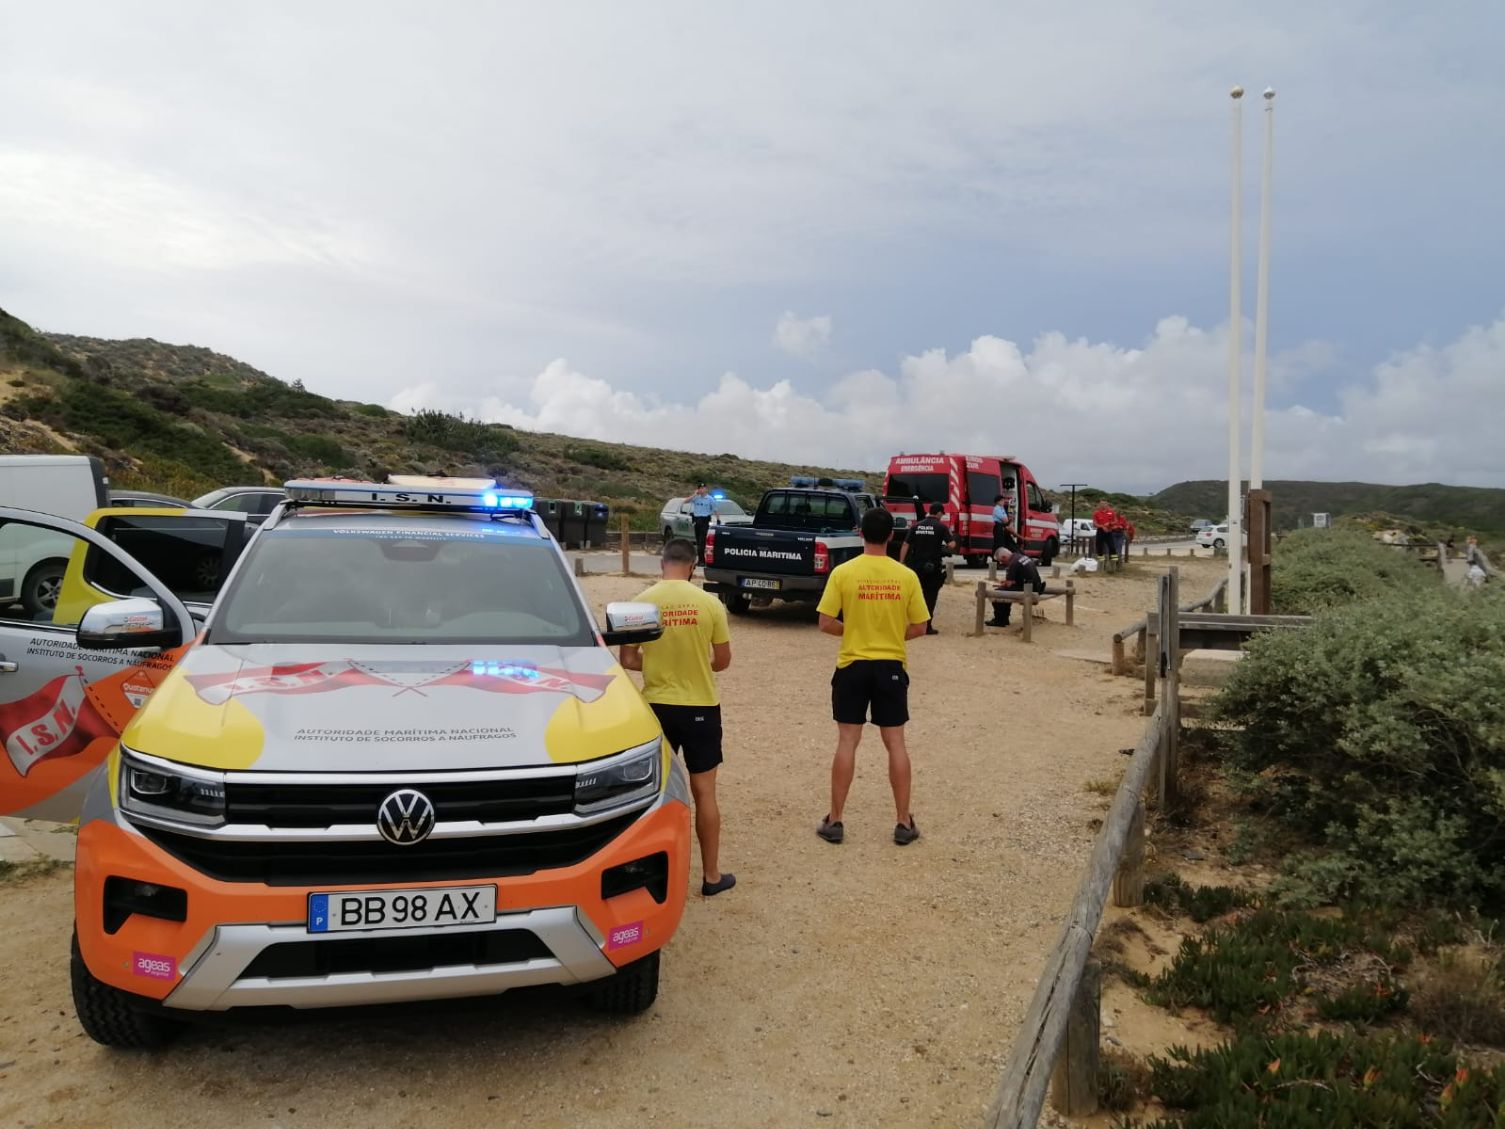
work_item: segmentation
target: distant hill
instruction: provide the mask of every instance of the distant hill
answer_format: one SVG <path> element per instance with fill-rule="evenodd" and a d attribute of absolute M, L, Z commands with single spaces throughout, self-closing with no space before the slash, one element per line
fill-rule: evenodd
<path fill-rule="evenodd" d="M 534 433 L 436 411 L 402 415 L 375 404 L 329 399 L 205 348 L 138 339 L 119 341 L 41 333 L 0 309 L 0 449 L 9 452 L 77 451 L 103 456 L 117 487 L 152 489 L 190 498 L 221 484 L 276 482 L 303 475 L 385 476 L 390 473 L 488 473 L 540 496 L 605 500 L 639 528 L 652 528 L 666 499 L 688 493 L 699 480 L 719 485 L 743 505 L 754 505 L 762 492 L 798 473 L 863 478 L 880 489 L 881 473 L 747 460 L 730 454 L 704 455 Z"/>
<path fill-rule="evenodd" d="M 1338 517 L 1372 518 L 1371 524 L 1381 524 L 1394 517 L 1422 527 L 1493 534 L 1505 533 L 1505 489 L 1450 486 L 1432 483 L 1406 486 L 1393 486 L 1361 483 L 1278 480 L 1265 483 L 1273 497 L 1276 528 L 1288 529 L 1311 524 L 1311 513 L 1326 512 Z M 1220 520 L 1226 516 L 1227 481 L 1204 480 L 1181 482 L 1149 498 L 1149 505 L 1188 516 Z"/>

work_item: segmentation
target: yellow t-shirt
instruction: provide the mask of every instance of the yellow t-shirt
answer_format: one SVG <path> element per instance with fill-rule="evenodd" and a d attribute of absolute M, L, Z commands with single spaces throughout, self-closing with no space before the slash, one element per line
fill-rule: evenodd
<path fill-rule="evenodd" d="M 719 706 L 719 695 L 711 668 L 710 646 L 730 642 L 726 609 L 718 599 L 688 581 L 664 579 L 636 597 L 638 601 L 658 605 L 664 630 L 661 639 L 642 646 L 644 694 L 648 702 L 664 705 Z"/>
<path fill-rule="evenodd" d="M 837 665 L 843 668 L 856 660 L 887 660 L 904 662 L 907 656 L 905 635 L 907 625 L 927 622 L 930 617 L 915 572 L 886 556 L 864 554 L 840 565 L 832 571 L 818 607 L 820 613 L 834 617 L 840 614 L 845 625 Z"/>

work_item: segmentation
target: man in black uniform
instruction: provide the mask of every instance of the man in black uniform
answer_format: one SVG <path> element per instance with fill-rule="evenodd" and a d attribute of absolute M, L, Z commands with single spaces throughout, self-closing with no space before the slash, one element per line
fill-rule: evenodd
<path fill-rule="evenodd" d="M 1022 552 L 1015 552 L 1007 548 L 999 548 L 997 555 L 998 563 L 1006 568 L 999 586 L 1003 591 L 1022 592 L 1027 588 L 1032 588 L 1037 593 L 1043 593 L 1046 587 L 1035 561 Z M 988 626 L 1005 627 L 1009 625 L 1012 604 L 1008 602 L 999 602 L 993 604 L 993 617 L 988 622 Z"/>
<path fill-rule="evenodd" d="M 944 509 L 941 503 L 931 503 L 927 517 L 917 522 L 910 530 L 899 556 L 900 562 L 908 565 L 917 575 L 925 602 L 932 619 L 925 634 L 932 635 L 938 634 L 933 621 L 939 592 L 945 580 L 944 558 L 947 552 L 954 552 L 957 546 L 951 532 L 941 519 Z"/>

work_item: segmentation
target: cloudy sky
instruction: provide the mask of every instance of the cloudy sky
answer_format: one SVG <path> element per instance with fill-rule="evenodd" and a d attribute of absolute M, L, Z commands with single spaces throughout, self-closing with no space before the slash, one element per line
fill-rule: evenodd
<path fill-rule="evenodd" d="M 874 467 L 901 448 L 1018 452 L 1045 478 L 1141 490 L 1226 472 L 1229 85 L 1246 85 L 1246 317 L 1252 318 L 1262 87 L 1278 88 L 1268 476 L 1505 484 L 1505 129 L 1504 8 L 1495 0 L 1229 4 L 1107 0 L 1060 4 L 831 2 L 827 3 L 181 3 L 0 0 L 0 306 L 46 330 L 203 344 L 335 397 L 470 411 L 523 426 L 718 452 Z"/>

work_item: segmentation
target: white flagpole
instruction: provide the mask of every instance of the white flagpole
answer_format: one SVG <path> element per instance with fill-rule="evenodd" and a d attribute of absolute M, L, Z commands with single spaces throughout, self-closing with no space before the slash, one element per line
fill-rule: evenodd
<path fill-rule="evenodd" d="M 1236 614 L 1244 611 L 1240 436 L 1241 424 L 1241 280 L 1242 110 L 1243 87 L 1235 85 L 1230 92 L 1232 103 L 1232 156 L 1230 254 L 1230 299 L 1228 365 L 1228 424 L 1229 458 L 1227 507 L 1229 572 L 1227 607 Z"/>
<path fill-rule="evenodd" d="M 1263 158 L 1254 354 L 1252 444 L 1250 459 L 1250 490 L 1262 488 L 1265 438 L 1265 409 L 1268 363 L 1268 306 L 1273 146 L 1273 102 L 1275 95 L 1273 88 L 1267 88 L 1263 95 L 1265 102 L 1265 130 Z"/>

